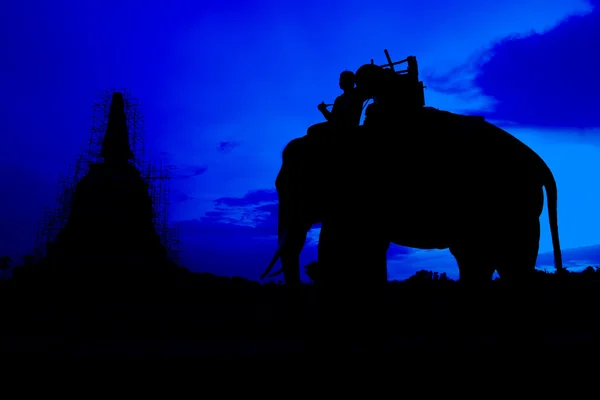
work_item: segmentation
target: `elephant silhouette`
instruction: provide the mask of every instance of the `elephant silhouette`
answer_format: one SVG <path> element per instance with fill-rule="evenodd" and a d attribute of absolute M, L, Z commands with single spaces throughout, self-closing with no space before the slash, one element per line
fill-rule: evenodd
<path fill-rule="evenodd" d="M 477 286 L 491 280 L 495 270 L 503 281 L 516 283 L 528 281 L 535 271 L 540 235 L 540 218 L 544 204 L 544 187 L 546 191 L 550 227 L 556 267 L 559 272 L 563 270 L 558 231 L 556 182 L 550 168 L 537 153 L 509 133 L 481 118 L 460 115 L 428 107 L 407 110 L 405 101 L 395 101 L 387 73 L 375 78 L 368 74 L 379 73 L 376 66 L 369 64 L 357 72 L 357 89 L 374 99 L 376 109 L 361 126 L 334 133 L 305 136 L 291 140 L 282 151 L 282 165 L 275 182 L 279 200 L 279 247 L 264 276 L 280 257 L 285 281 L 289 285 L 300 285 L 299 256 L 310 228 L 317 223 L 322 223 L 318 251 L 320 282 L 337 286 L 379 284 L 387 281 L 387 253 L 390 243 L 418 249 L 448 249 L 457 261 L 461 283 Z"/>

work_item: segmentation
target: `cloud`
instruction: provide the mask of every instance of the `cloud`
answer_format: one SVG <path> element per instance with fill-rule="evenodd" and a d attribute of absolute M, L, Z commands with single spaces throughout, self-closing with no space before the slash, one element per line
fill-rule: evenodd
<path fill-rule="evenodd" d="M 467 114 L 478 113 L 482 111 L 492 111 L 498 102 L 492 97 L 484 94 L 482 89 L 475 84 L 475 80 L 480 69 L 489 56 L 488 51 L 481 51 L 475 53 L 467 60 L 449 71 L 439 75 L 432 70 L 426 70 L 421 74 L 423 79 L 426 84 L 426 105 L 433 104 L 438 108 L 444 109 L 450 111 Z"/>
<path fill-rule="evenodd" d="M 426 104 L 461 113 L 483 115 L 491 119 L 509 121 L 519 126 L 566 128 L 570 127 L 585 128 L 600 126 L 600 116 L 596 111 L 600 105 L 600 101 L 596 95 L 600 89 L 600 81 L 595 73 L 600 67 L 600 58 L 596 57 L 596 50 L 600 44 L 600 36 L 596 27 L 600 25 L 600 9 L 588 6 L 567 14 L 560 23 L 553 23 L 542 29 L 538 27 L 529 31 L 516 31 L 479 48 L 464 61 L 449 70 L 429 65 L 421 69 L 421 75 L 426 87 Z"/>
<path fill-rule="evenodd" d="M 194 197 L 182 192 L 177 191 L 173 193 L 172 197 L 175 202 L 180 202 L 178 203 L 189 201 L 194 199 Z"/>
<path fill-rule="evenodd" d="M 175 172 L 173 173 L 173 177 L 177 179 L 186 179 L 196 177 L 204 174 L 208 170 L 208 166 L 188 166 L 184 167 L 180 167 L 174 168 Z"/>
<path fill-rule="evenodd" d="M 512 121 L 525 126 L 562 128 L 569 127 L 581 128 L 600 127 L 600 99 L 597 95 L 600 91 L 600 79 L 597 74 L 600 69 L 600 58 L 597 53 L 600 43 L 600 9 L 596 8 L 589 14 L 569 18 L 553 29 L 542 34 L 533 34 L 529 36 L 508 38 L 497 43 L 491 50 L 487 60 L 483 62 L 479 73 L 474 82 L 484 95 L 495 99 L 496 104 L 493 111 L 484 110 L 487 117 Z"/>
<path fill-rule="evenodd" d="M 239 269 L 243 265 L 252 264 L 254 259 L 268 258 L 273 251 L 277 243 L 277 215 L 278 207 L 276 194 L 271 190 L 249 191 L 245 196 L 239 198 L 229 197 L 218 198 L 214 202 L 214 207 L 212 211 L 206 212 L 202 218 L 180 222 L 180 231 L 182 236 L 188 240 L 187 246 L 192 255 L 199 259 L 199 266 L 210 269 L 210 272 L 219 273 L 217 266 L 226 270 Z M 229 260 L 230 264 L 224 263 L 218 260 Z M 263 260 L 260 265 L 264 264 Z"/>
<path fill-rule="evenodd" d="M 222 153 L 227 153 L 231 152 L 234 148 L 238 147 L 240 144 L 239 142 L 229 141 L 220 141 L 217 150 Z"/>
<path fill-rule="evenodd" d="M 277 219 L 278 211 L 277 194 L 275 190 L 267 189 L 267 190 L 248 191 L 245 196 L 239 198 L 231 197 L 227 197 L 219 198 L 214 201 L 214 209 L 206 213 L 202 220 L 202 222 L 220 224 L 218 223 L 234 224 L 251 227 L 254 235 L 263 235 L 272 236 L 277 235 Z"/>
<path fill-rule="evenodd" d="M 214 200 L 217 206 L 239 207 L 246 206 L 258 205 L 267 202 L 276 202 L 278 198 L 275 190 L 271 189 L 262 189 L 264 190 L 249 191 L 245 196 L 240 198 L 228 197 L 221 198 Z"/>

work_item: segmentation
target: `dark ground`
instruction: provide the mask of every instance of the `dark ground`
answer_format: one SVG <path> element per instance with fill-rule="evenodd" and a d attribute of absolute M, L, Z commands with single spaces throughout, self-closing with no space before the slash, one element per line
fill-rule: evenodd
<path fill-rule="evenodd" d="M 314 285 L 305 285 L 295 317 L 291 317 L 282 285 L 262 285 L 240 278 L 224 278 L 206 274 L 194 274 L 178 280 L 160 279 L 156 280 L 102 281 L 96 278 L 63 280 L 45 278 L 34 283 L 16 280 L 4 281 L 1 289 L 2 318 L 0 325 L 0 349 L 3 359 L 30 359 L 39 362 L 104 360 L 111 361 L 167 360 L 215 367 L 221 361 L 228 365 L 269 360 L 280 366 L 284 361 L 347 360 L 363 360 L 367 358 L 402 360 L 402 364 L 453 364 L 466 358 L 493 363 L 500 359 L 540 360 L 540 354 L 551 363 L 567 357 L 578 362 L 592 357 L 600 346 L 598 319 L 600 307 L 600 285 L 593 279 L 583 279 L 578 276 L 561 283 L 550 278 L 542 280 L 518 301 L 516 292 L 503 289 L 497 281 L 478 293 L 463 293 L 455 282 L 416 280 L 390 283 L 385 335 L 375 334 L 378 350 L 374 352 L 358 346 L 335 352 L 333 346 L 315 347 L 324 327 L 316 311 Z"/>

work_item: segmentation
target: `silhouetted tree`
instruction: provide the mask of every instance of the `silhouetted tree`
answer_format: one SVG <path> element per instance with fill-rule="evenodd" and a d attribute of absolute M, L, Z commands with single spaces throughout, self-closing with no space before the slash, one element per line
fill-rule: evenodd
<path fill-rule="evenodd" d="M 431 281 L 433 276 L 432 272 L 424 270 L 420 270 L 406 280 L 409 281 L 421 281 L 419 282 L 427 281 Z"/>
<path fill-rule="evenodd" d="M 0 257 L 0 270 L 2 271 L 2 275 L 4 275 L 5 271 L 9 269 L 12 261 L 10 257 L 8 256 L 2 256 L 4 257 Z"/>
<path fill-rule="evenodd" d="M 10 257 L 8 256 L 2 256 L 4 257 L 0 257 L 0 270 L 4 271 L 5 270 L 10 268 L 10 264 L 12 261 Z"/>
<path fill-rule="evenodd" d="M 582 277 L 586 278 L 587 279 L 592 279 L 595 275 L 595 269 L 591 266 L 587 266 L 581 273 Z"/>
<path fill-rule="evenodd" d="M 29 266 L 33 265 L 35 258 L 33 255 L 24 255 L 22 259 L 23 261 L 23 266 Z"/>

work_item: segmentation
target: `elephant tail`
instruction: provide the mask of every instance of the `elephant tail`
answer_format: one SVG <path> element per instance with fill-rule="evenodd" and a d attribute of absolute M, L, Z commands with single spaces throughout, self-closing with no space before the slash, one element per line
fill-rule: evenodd
<path fill-rule="evenodd" d="M 554 255 L 555 265 L 558 274 L 564 271 L 560 246 L 558 230 L 557 201 L 557 186 L 553 175 L 549 168 L 546 165 L 546 178 L 544 184 L 548 201 L 548 211 L 550 228 Z"/>

